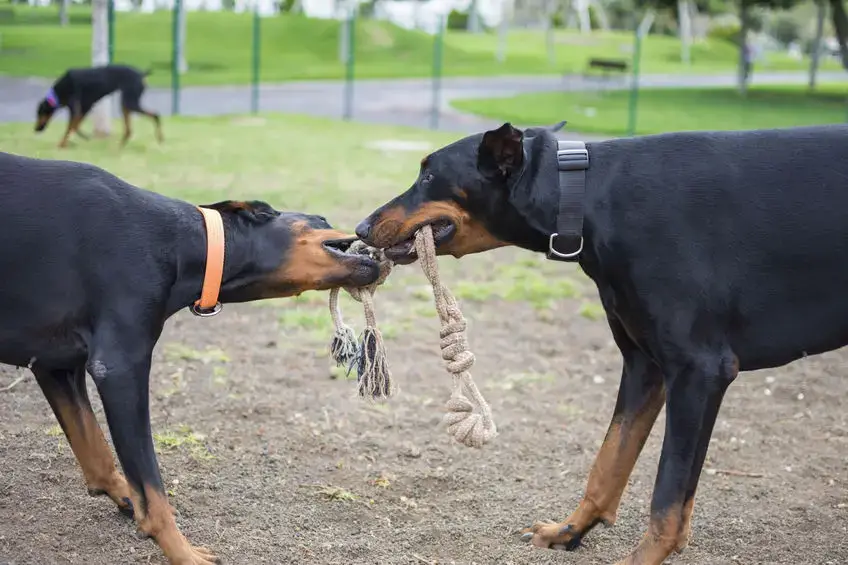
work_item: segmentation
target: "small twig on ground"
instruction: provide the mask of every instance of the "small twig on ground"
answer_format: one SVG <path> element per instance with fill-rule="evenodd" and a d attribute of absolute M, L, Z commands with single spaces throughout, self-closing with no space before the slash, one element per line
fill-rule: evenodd
<path fill-rule="evenodd" d="M 761 478 L 765 476 L 763 473 L 759 473 L 726 469 L 706 469 L 706 474 L 711 475 L 715 475 L 719 474 L 724 475 L 737 477 L 754 478 Z"/>
<path fill-rule="evenodd" d="M 436 563 L 435 561 L 431 561 L 421 557 L 411 552 L 410 556 L 414 558 L 423 563 L 425 563 L 428 565 L 435 565 Z"/>
<path fill-rule="evenodd" d="M 7 392 L 11 390 L 16 386 L 25 380 L 29 377 L 29 373 L 25 373 L 20 377 L 18 378 L 9 385 L 1 389 L 0 388 L 0 392 Z"/>

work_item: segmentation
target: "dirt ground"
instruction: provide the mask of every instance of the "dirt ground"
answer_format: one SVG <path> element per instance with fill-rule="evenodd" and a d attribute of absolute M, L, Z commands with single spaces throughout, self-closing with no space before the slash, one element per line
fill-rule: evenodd
<path fill-rule="evenodd" d="M 613 407 L 621 365 L 605 323 L 590 315 L 578 315 L 581 297 L 557 300 L 543 312 L 525 302 L 491 298 L 483 302 L 462 301 L 477 362 L 471 371 L 491 405 L 501 434 L 481 452 L 456 445 L 439 426 L 442 404 L 450 394 L 450 381 L 437 352 L 437 319 L 425 316 L 426 298 L 410 306 L 404 286 L 378 296 L 381 320 L 386 320 L 390 360 L 401 393 L 384 407 L 365 404 L 353 397 L 355 383 L 332 377 L 326 356 L 325 296 L 294 302 L 228 306 L 219 317 L 202 321 L 182 312 L 169 322 L 157 351 L 152 380 L 152 420 L 163 474 L 182 529 L 193 543 L 211 548 L 230 564 L 610 564 L 636 545 L 645 527 L 664 423 L 662 414 L 631 479 L 614 528 L 598 527 L 575 553 L 539 550 L 522 543 L 514 531 L 536 519 L 563 518 L 576 506 Z M 802 360 L 779 370 L 743 374 L 727 394 L 698 491 L 691 547 L 669 561 L 675 564 L 845 564 L 848 560 L 848 379 L 844 374 L 848 350 Z M 0 395 L 0 562 L 4 565 L 98 565 L 166 563 L 153 541 L 137 537 L 133 523 L 119 514 L 109 499 L 88 497 L 78 466 L 33 378 Z M 6 367 L 0 373 L 0 389 L 25 373 Z M 359 327 L 361 314 L 347 302 L 347 316 Z M 727 475 L 728 469 L 756 476 Z M 457 274 L 445 282 L 457 285 Z"/>

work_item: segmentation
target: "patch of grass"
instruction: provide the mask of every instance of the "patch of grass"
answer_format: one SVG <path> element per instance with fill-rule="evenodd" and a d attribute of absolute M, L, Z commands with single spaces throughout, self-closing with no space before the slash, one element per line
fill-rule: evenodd
<path fill-rule="evenodd" d="M 555 32 L 555 60 L 548 60 L 544 33 L 519 30 L 509 33 L 506 61 L 496 61 L 497 33 L 470 34 L 449 29 L 444 40 L 444 76 L 475 76 L 505 74 L 581 73 L 589 57 L 631 58 L 632 40 L 631 32 L 595 32 L 589 37 L 570 29 Z M 13 6 L 14 18 L 0 25 L 4 51 L 0 61 L 0 72 L 13 75 L 55 77 L 69 67 L 89 65 L 91 40 L 90 7 L 72 6 L 71 25 L 63 28 L 58 25 L 58 5 L 44 8 Z M 338 59 L 339 22 L 327 19 L 311 19 L 301 15 L 284 14 L 262 19 L 260 72 L 263 81 L 342 78 L 346 69 Z M 247 84 L 251 76 L 252 14 L 198 11 L 188 13 L 186 51 L 189 69 L 181 78 L 181 84 Z M 434 36 L 418 31 L 404 29 L 382 21 L 359 19 L 355 33 L 356 73 L 358 78 L 403 77 L 430 77 Z M 163 10 L 154 13 L 116 12 L 115 61 L 153 69 L 150 85 L 170 84 L 171 36 L 171 11 Z M 738 58 L 737 50 L 730 42 L 709 39 L 692 46 L 692 65 L 681 63 L 679 41 L 673 37 L 649 36 L 643 45 L 642 71 L 646 73 L 686 73 L 733 72 Z M 804 70 L 807 64 L 778 53 L 757 64 L 757 70 Z M 823 68 L 837 68 L 830 60 L 823 62 Z"/>
<path fill-rule="evenodd" d="M 360 496 L 344 488 L 330 485 L 306 485 L 309 487 L 313 488 L 316 495 L 320 496 L 330 501 L 339 502 L 355 502 L 359 500 Z"/>
<path fill-rule="evenodd" d="M 296 305 L 290 305 L 283 309 L 279 318 L 280 323 L 284 328 L 300 330 L 320 330 L 326 333 L 332 331 L 332 320 L 329 313 L 326 308 L 322 309 L 311 307 L 303 307 Z"/>
<path fill-rule="evenodd" d="M 825 84 L 812 93 L 799 86 L 754 86 L 744 98 L 731 88 L 679 89 L 648 89 L 640 91 L 638 98 L 637 134 L 646 134 L 688 130 L 730 130 L 797 126 L 845 122 L 848 84 Z M 509 121 L 527 126 L 549 124 L 567 118 L 569 127 L 577 131 L 616 135 L 627 133 L 630 92 L 622 91 L 574 92 L 528 94 L 505 98 L 455 100 L 454 105 L 459 109 L 499 120 Z"/>
<path fill-rule="evenodd" d="M 461 299 L 483 302 L 496 298 L 512 301 L 527 302 L 538 310 L 548 309 L 555 300 L 575 297 L 579 295 L 579 289 L 576 283 L 571 279 L 560 275 L 554 276 L 537 267 L 535 260 L 522 259 L 518 261 L 501 265 L 494 270 L 494 279 L 479 282 L 459 281 L 455 286 L 455 295 Z"/>
<path fill-rule="evenodd" d="M 184 367 L 178 367 L 176 371 L 171 376 L 171 381 L 170 385 L 163 389 L 160 393 L 161 397 L 167 398 L 181 391 L 185 387 L 184 374 Z"/>
<path fill-rule="evenodd" d="M 207 347 L 203 350 L 197 350 L 183 344 L 172 342 L 165 344 L 164 354 L 166 359 L 170 361 L 198 361 L 204 364 L 215 363 L 228 363 L 230 360 L 226 353 L 219 348 L 213 347 Z"/>
<path fill-rule="evenodd" d="M 53 437 L 61 437 L 65 435 L 60 425 L 56 424 L 56 425 L 51 426 L 45 430 L 46 435 Z"/>
<path fill-rule="evenodd" d="M 606 317 L 606 313 L 602 305 L 596 302 L 590 301 L 584 301 L 581 305 L 578 311 L 581 316 L 594 321 L 603 319 Z"/>
<path fill-rule="evenodd" d="M 182 425 L 178 429 L 153 434 L 154 444 L 159 451 L 175 451 L 173 450 L 187 451 L 191 457 L 197 460 L 207 460 L 215 457 L 208 449 L 204 442 L 205 436 L 192 432 L 188 426 Z"/>

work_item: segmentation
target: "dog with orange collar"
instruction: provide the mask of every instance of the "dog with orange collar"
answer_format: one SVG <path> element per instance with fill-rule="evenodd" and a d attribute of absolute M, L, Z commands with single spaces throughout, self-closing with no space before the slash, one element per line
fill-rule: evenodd
<path fill-rule="evenodd" d="M 207 565 L 218 560 L 208 549 L 193 547 L 179 531 L 161 479 L 152 436 L 149 411 L 149 377 L 153 349 L 168 318 L 185 307 L 201 318 L 219 313 L 222 304 L 299 295 L 302 291 L 365 286 L 379 278 L 379 266 L 370 256 L 345 253 L 355 238 L 332 228 L 322 216 L 277 211 L 266 203 L 226 201 L 200 207 L 133 186 L 95 166 L 76 162 L 41 160 L 0 153 L 0 194 L 12 212 L 3 223 L 3 250 L 0 261 L 4 281 L 0 301 L 0 363 L 30 368 L 56 416 L 81 467 L 90 495 L 108 495 L 124 513 L 134 516 L 141 531 L 155 539 L 172 565 Z M 92 377 L 102 401 L 109 429 L 124 474 L 119 473 L 86 393 L 86 371 Z"/>

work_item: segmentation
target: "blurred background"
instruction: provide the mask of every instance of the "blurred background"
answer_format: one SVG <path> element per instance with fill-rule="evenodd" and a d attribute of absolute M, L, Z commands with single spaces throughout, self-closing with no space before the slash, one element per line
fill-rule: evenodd
<path fill-rule="evenodd" d="M 115 61 L 151 70 L 147 103 L 162 114 L 210 115 L 265 111 L 284 111 L 381 123 L 470 132 L 503 119 L 526 125 L 569 121 L 569 129 L 592 136 L 633 135 L 685 129 L 771 127 L 836 122 L 847 120 L 848 23 L 843 0 L 540 0 L 32 0 L 0 2 L 0 121 L 30 120 L 31 108 L 46 86 L 68 68 Z"/>

